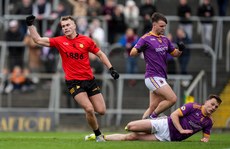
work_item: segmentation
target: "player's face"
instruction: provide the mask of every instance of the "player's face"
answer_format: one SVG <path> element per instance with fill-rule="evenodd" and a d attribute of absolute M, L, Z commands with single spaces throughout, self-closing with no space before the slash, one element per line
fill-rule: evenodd
<path fill-rule="evenodd" d="M 160 20 L 158 22 L 154 22 L 153 25 L 153 27 L 155 34 L 160 35 L 164 35 L 165 30 L 166 26 L 166 23 L 164 21 Z"/>
<path fill-rule="evenodd" d="M 219 106 L 219 103 L 215 100 L 217 99 L 213 98 L 211 99 L 206 101 L 204 105 L 205 109 L 206 109 L 206 113 L 207 115 L 211 115 L 212 113 L 216 111 Z"/>
<path fill-rule="evenodd" d="M 76 32 L 76 26 L 74 22 L 72 20 L 68 19 L 69 20 L 61 21 L 61 27 L 63 32 L 66 36 L 70 36 Z"/>

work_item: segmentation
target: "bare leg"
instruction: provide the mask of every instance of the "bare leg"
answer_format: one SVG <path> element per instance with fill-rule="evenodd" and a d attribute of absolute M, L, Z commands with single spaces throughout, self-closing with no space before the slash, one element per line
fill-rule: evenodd
<path fill-rule="evenodd" d="M 85 93 L 87 92 L 82 92 L 75 96 L 75 98 L 74 98 L 83 109 L 85 110 L 86 116 L 87 121 L 90 126 L 93 130 L 97 130 L 99 128 L 97 120 L 95 114 L 94 108 L 88 97 L 89 96 Z"/>
<path fill-rule="evenodd" d="M 142 117 L 142 119 L 146 118 L 147 117 L 151 114 L 152 114 L 155 109 L 157 108 L 158 104 L 162 101 L 161 97 L 160 97 L 154 92 L 150 91 L 149 94 L 149 107 L 145 112 Z"/>
<path fill-rule="evenodd" d="M 157 114 L 159 114 L 163 112 L 169 108 L 173 105 L 174 105 L 177 99 L 177 97 L 169 85 L 166 85 L 160 88 L 155 91 L 157 95 L 163 99 L 158 105 L 154 111 Z"/>
<path fill-rule="evenodd" d="M 130 122 L 127 124 L 127 130 L 129 131 L 136 132 L 140 132 L 149 133 L 150 135 L 152 128 L 152 127 L 150 119 L 145 119 L 143 120 L 138 120 Z"/>
<path fill-rule="evenodd" d="M 177 97 L 169 85 L 168 84 L 164 86 L 160 88 L 159 88 L 156 90 L 151 94 L 150 95 L 150 103 L 149 107 L 144 114 L 143 117 L 144 118 L 148 116 L 153 112 L 158 115 L 163 112 L 169 108 L 173 105 L 174 105 L 177 99 Z"/>
<path fill-rule="evenodd" d="M 151 133 L 152 131 L 152 129 L 151 120 L 147 119 L 143 120 L 141 120 L 133 121 L 127 124 L 128 131 L 132 131 L 132 133 L 124 134 L 118 134 L 106 135 L 105 138 L 106 140 L 115 141 L 127 141 L 140 140 L 151 141 L 155 140 L 155 141 L 159 140 L 155 137 L 155 135 Z"/>
<path fill-rule="evenodd" d="M 106 135 L 105 138 L 107 141 L 132 141 L 136 140 L 151 141 L 158 141 L 154 134 L 137 133 L 130 133 L 128 134 L 116 134 Z"/>
<path fill-rule="evenodd" d="M 99 94 L 97 94 L 93 96 L 89 97 L 90 100 L 96 112 L 101 115 L 104 115 L 106 110 L 106 106 L 104 100 L 104 99 L 101 93 Z"/>
<path fill-rule="evenodd" d="M 110 135 L 105 135 L 105 140 L 110 141 L 125 141 L 127 137 L 129 134 L 112 134 Z"/>

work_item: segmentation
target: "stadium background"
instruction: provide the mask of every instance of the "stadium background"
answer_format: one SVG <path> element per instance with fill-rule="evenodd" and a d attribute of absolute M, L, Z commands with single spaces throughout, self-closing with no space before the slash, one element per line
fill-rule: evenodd
<path fill-rule="evenodd" d="M 88 129 L 82 109 L 72 101 L 66 92 L 62 73 L 59 62 L 57 72 L 53 74 L 41 73 L 31 73 L 30 78 L 34 77 L 40 79 L 36 85 L 36 89 L 30 92 L 23 93 L 19 92 L 12 92 L 8 94 L 0 94 L 0 113 L 1 111 L 0 128 L 1 131 L 46 131 L 58 129 Z M 228 33 L 230 24 L 229 11 L 229 2 L 227 14 L 225 17 L 218 17 L 216 1 L 212 0 L 212 5 L 215 9 L 215 13 L 213 35 L 213 45 L 214 57 L 203 55 L 203 48 L 201 44 L 201 35 L 197 32 L 199 20 L 194 15 L 193 24 L 193 43 L 201 45 L 191 50 L 191 57 L 188 68 L 189 75 L 169 75 L 169 82 L 177 94 L 179 99 L 176 105 L 165 113 L 167 115 L 173 110 L 181 105 L 190 99 L 202 103 L 204 98 L 206 98 L 208 94 L 212 93 L 220 95 L 224 102 L 214 117 L 216 123 L 214 128 L 229 128 L 230 124 L 229 79 L 229 67 L 228 69 L 229 60 Z M 138 65 L 140 74 L 136 75 L 129 75 L 125 74 L 125 58 L 123 52 L 125 50 L 115 44 L 105 44 L 102 48 L 109 56 L 114 66 L 121 74 L 121 79 L 118 81 L 112 81 L 106 71 L 102 75 L 97 77 L 102 78 L 103 82 L 102 90 L 107 104 L 108 112 L 104 117 L 98 117 L 103 128 L 116 129 L 122 127 L 131 120 L 139 119 L 146 108 L 148 104 L 148 91 L 143 83 L 144 63 L 143 59 L 139 60 Z M 7 55 L 4 51 L 10 45 L 15 45 L 19 43 L 5 43 L 3 34 L 8 28 L 9 21 L 13 19 L 19 20 L 23 20 L 26 16 L 11 14 L 13 4 L 16 2 L 12 0 L 0 0 L 2 10 L 0 18 L 1 42 L 1 56 L 0 65 L 2 70 L 6 64 Z M 178 0 L 156 0 L 155 3 L 158 11 L 166 15 L 169 20 L 168 28 L 167 32 L 175 33 L 178 23 L 176 8 L 178 4 Z M 188 1 L 194 14 L 200 2 L 199 0 Z M 129 86 L 128 82 L 132 77 L 137 80 L 136 86 Z M 190 84 L 186 87 L 181 85 L 184 79 L 189 80 Z M 58 0 L 52 0 L 53 8 L 57 5 Z M 26 52 L 23 60 L 27 63 L 28 57 Z M 3 83 L 4 76 L 1 71 L 1 83 Z M 125 1 L 119 0 L 116 3 L 125 4 Z M 141 1 L 136 0 L 136 4 L 140 5 Z M 106 24 L 102 24 L 107 33 Z M 19 46 L 25 46 L 22 42 Z M 45 18 L 44 21 L 50 20 Z"/>

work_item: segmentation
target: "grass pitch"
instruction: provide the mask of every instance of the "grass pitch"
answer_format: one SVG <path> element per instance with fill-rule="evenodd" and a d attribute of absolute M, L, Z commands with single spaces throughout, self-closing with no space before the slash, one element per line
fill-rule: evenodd
<path fill-rule="evenodd" d="M 146 149 L 152 149 L 150 148 L 159 149 L 230 149 L 230 133 L 218 133 L 212 134 L 210 142 L 206 143 L 199 142 L 200 138 L 201 138 L 201 134 L 197 134 L 182 142 L 163 142 L 141 141 L 112 141 L 102 142 L 98 143 L 94 141 L 84 141 L 84 136 L 92 132 L 0 132 L 0 149 L 105 149 Z M 109 133 L 104 133 L 107 134 Z"/>

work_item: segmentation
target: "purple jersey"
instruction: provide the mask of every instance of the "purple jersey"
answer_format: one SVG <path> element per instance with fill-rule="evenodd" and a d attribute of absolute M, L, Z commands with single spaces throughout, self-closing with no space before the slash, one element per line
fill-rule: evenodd
<path fill-rule="evenodd" d="M 139 49 L 142 45 L 146 44 L 148 45 L 147 49 L 143 52 L 146 65 L 146 69 L 145 78 L 152 77 L 156 77 L 154 76 L 160 77 L 167 78 L 167 53 L 171 53 L 173 52 L 175 48 L 168 38 L 164 36 L 159 36 L 155 35 L 151 32 L 149 32 L 142 36 L 134 47 L 135 48 Z"/>
<path fill-rule="evenodd" d="M 174 127 L 171 117 L 168 118 L 168 122 L 170 134 L 171 141 L 180 141 L 185 139 L 198 132 L 202 130 L 204 134 L 209 135 L 213 124 L 211 117 L 207 116 L 206 117 L 203 113 L 204 108 L 200 105 L 196 103 L 189 103 L 187 104 L 186 104 L 179 109 L 182 113 L 183 116 L 179 118 L 180 122 L 180 123 L 183 129 L 188 129 L 193 130 L 193 133 L 191 134 L 180 134 L 178 130 Z"/>

